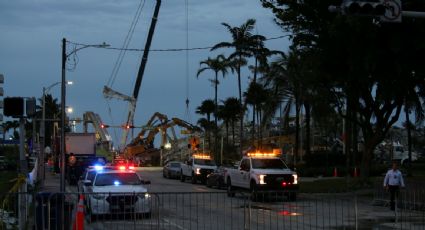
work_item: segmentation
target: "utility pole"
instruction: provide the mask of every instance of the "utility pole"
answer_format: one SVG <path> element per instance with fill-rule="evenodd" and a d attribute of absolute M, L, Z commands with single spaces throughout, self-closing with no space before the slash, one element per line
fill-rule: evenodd
<path fill-rule="evenodd" d="M 66 79 L 65 75 L 66 73 L 66 61 L 67 57 L 66 52 L 66 40 L 64 37 L 62 40 L 62 67 L 61 94 L 61 123 L 60 144 L 60 170 L 61 174 L 60 183 L 60 192 L 65 192 L 65 150 L 66 152 L 65 143 L 65 114 L 66 116 L 65 107 L 66 89 L 65 85 Z"/>
<path fill-rule="evenodd" d="M 20 117 L 19 120 L 19 133 L 20 143 L 19 147 L 20 165 L 20 172 L 25 178 L 26 179 L 28 173 L 27 163 L 25 154 L 24 150 L 25 140 L 25 131 L 24 124 L 25 126 L 25 121 L 23 117 Z M 19 229 L 21 230 L 25 229 L 26 219 L 26 197 L 27 187 L 26 180 L 24 180 L 26 181 L 19 186 L 21 186 L 19 190 L 20 191 L 18 203 L 19 209 Z"/>

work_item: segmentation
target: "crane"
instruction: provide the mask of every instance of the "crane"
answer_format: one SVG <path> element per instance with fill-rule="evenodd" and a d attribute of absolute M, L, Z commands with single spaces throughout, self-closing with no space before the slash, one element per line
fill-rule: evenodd
<path fill-rule="evenodd" d="M 137 76 L 132 97 L 118 92 L 106 86 L 104 88 L 103 93 L 106 98 L 116 98 L 128 101 L 129 105 L 128 106 L 128 111 L 125 124 L 125 127 L 133 125 L 134 117 L 136 106 L 138 96 L 144 73 L 145 68 L 147 63 L 150 47 L 155 29 L 161 3 L 161 0 L 156 0 L 156 4 L 150 26 L 143 54 Z M 128 129 L 124 128 L 123 131 L 120 144 L 120 148 L 123 148 L 125 146 L 128 136 Z"/>

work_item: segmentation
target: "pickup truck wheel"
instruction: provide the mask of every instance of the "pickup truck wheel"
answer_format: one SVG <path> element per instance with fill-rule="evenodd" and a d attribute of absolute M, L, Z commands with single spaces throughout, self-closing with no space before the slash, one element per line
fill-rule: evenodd
<path fill-rule="evenodd" d="M 181 170 L 180 177 L 180 181 L 183 182 L 185 181 L 185 177 L 182 171 Z"/>
<path fill-rule="evenodd" d="M 232 185 L 231 184 L 231 179 L 229 178 L 227 178 L 227 193 L 228 197 L 234 197 L 235 195 L 234 189 Z"/>
<path fill-rule="evenodd" d="M 255 182 L 251 182 L 250 185 L 251 197 L 251 201 L 255 201 L 254 202 L 258 200 L 259 197 L 258 190 L 257 186 Z"/>
<path fill-rule="evenodd" d="M 197 182 L 196 178 L 194 173 L 192 173 L 191 182 L 192 184 L 196 184 Z"/>

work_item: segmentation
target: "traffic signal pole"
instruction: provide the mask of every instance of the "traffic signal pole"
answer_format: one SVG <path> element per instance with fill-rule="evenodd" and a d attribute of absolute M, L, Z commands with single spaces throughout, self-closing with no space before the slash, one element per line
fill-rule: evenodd
<path fill-rule="evenodd" d="M 425 18 L 425 12 L 413 11 L 402 11 L 402 7 L 401 0 L 381 0 L 377 2 L 375 1 L 366 1 L 348 0 L 344 0 L 339 6 L 332 5 L 328 7 L 329 12 L 336 13 L 340 13 L 345 15 L 349 15 L 367 17 L 375 17 L 379 18 L 381 22 L 402 23 L 402 17 L 417 18 Z"/>
<path fill-rule="evenodd" d="M 425 12 L 411 11 L 402 11 L 402 15 L 403 17 L 418 18 L 425 18 Z"/>

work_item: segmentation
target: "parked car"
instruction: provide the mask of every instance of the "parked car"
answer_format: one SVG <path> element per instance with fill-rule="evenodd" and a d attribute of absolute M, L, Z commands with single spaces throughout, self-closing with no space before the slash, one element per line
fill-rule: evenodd
<path fill-rule="evenodd" d="M 217 169 L 212 173 L 208 175 L 207 174 L 206 186 L 209 187 L 214 187 L 219 189 L 224 188 L 226 188 L 226 185 L 224 181 L 225 176 L 227 169 L 223 167 L 220 167 Z"/>
<path fill-rule="evenodd" d="M 163 177 L 166 178 L 180 178 L 181 167 L 181 163 L 180 162 L 172 161 L 170 162 L 168 162 L 163 168 Z"/>

